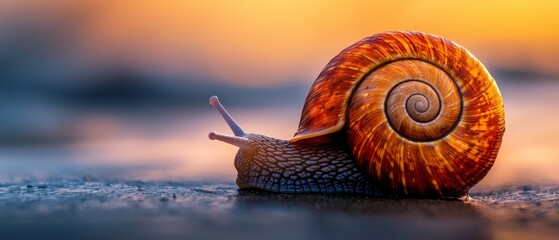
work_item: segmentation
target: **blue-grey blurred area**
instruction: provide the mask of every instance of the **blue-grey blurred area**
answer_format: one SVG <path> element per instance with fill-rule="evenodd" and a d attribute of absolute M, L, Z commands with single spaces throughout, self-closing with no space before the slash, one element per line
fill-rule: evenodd
<path fill-rule="evenodd" d="M 76 38 L 91 19 L 95 4 L 89 4 L 71 11 L 19 18 L 15 22 L 7 16 L 0 17 L 0 144 L 5 146 L 18 145 L 56 144 L 74 140 L 80 137 L 76 132 L 76 123 L 89 116 L 101 113 L 116 116 L 133 116 L 139 121 L 169 117 L 178 112 L 185 113 L 207 107 L 207 99 L 214 94 L 228 99 L 228 104 L 232 106 L 261 107 L 273 107 L 280 104 L 293 104 L 301 101 L 310 83 L 283 85 L 271 87 L 252 87 L 235 85 L 203 76 L 172 76 L 150 72 L 122 61 L 107 59 L 99 62 L 77 59 L 73 47 L 76 43 Z"/>
<path fill-rule="evenodd" d="M 169 117 L 177 113 L 184 113 L 208 107 L 207 101 L 210 96 L 215 95 L 228 99 L 227 104 L 231 106 L 254 107 L 275 107 L 280 104 L 292 105 L 303 101 L 307 86 L 282 86 L 271 88 L 247 88 L 204 80 L 194 79 L 190 81 L 168 79 L 164 76 L 156 76 L 145 74 L 132 69 L 113 69 L 97 73 L 71 77 L 71 78 L 49 76 L 41 72 L 41 78 L 53 77 L 57 80 L 43 82 L 40 78 L 36 80 L 24 79 L 25 72 L 10 71 L 2 72 L 1 95 L 0 109 L 2 116 L 0 120 L 0 144 L 46 144 L 67 141 L 79 136 L 73 131 L 76 122 L 92 114 L 100 113 L 118 116 L 136 116 L 138 121 Z M 73 81 L 89 82 L 85 84 L 72 84 Z M 23 71 L 30 71 L 29 67 Z"/>
<path fill-rule="evenodd" d="M 208 98 L 214 94 L 225 100 L 227 106 L 236 109 L 261 109 L 288 108 L 294 105 L 302 105 L 307 90 L 311 83 L 279 85 L 271 87 L 240 85 L 224 82 L 212 77 L 196 74 L 171 75 L 147 69 L 124 60 L 107 57 L 94 60 L 80 57 L 80 51 L 89 46 L 75 47 L 80 44 L 79 38 L 94 19 L 93 15 L 98 13 L 95 8 L 107 5 L 91 3 L 85 4 L 76 4 L 68 9 L 37 9 L 36 15 L 27 12 L 5 12 L 0 17 L 0 182 L 18 182 L 37 179 L 67 178 L 91 176 L 113 179 L 131 178 L 136 179 L 230 179 L 234 174 L 232 164 L 225 168 L 203 163 L 190 164 L 195 155 L 197 161 L 205 161 L 198 152 L 203 152 L 209 142 L 206 135 L 211 129 L 199 127 L 208 119 L 214 119 L 216 128 L 224 125 L 208 104 Z M 200 142 L 206 143 L 202 147 L 192 145 Z M 28 17 L 17 17 L 24 13 Z"/>

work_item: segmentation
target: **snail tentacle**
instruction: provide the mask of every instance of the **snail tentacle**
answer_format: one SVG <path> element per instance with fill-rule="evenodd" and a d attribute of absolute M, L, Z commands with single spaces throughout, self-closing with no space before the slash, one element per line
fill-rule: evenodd
<path fill-rule="evenodd" d="M 212 96 L 209 100 L 210 105 L 212 105 L 222 116 L 233 132 L 235 136 L 239 137 L 243 137 L 247 135 L 243 129 L 240 126 L 228 112 L 222 105 L 219 101 L 218 97 L 216 96 Z"/>
<path fill-rule="evenodd" d="M 249 146 L 248 142 L 248 138 L 244 137 L 230 136 L 213 132 L 209 132 L 209 139 L 214 140 L 216 140 L 231 144 L 240 148 L 245 148 Z"/>
<path fill-rule="evenodd" d="M 249 134 L 245 133 L 239 125 L 228 112 L 219 101 L 218 96 L 212 96 L 209 100 L 210 105 L 212 105 L 222 116 L 233 132 L 235 136 L 232 136 L 221 134 L 214 132 L 210 132 L 208 136 L 210 140 L 216 140 L 231 144 L 240 148 L 247 148 L 250 146 L 249 141 Z"/>

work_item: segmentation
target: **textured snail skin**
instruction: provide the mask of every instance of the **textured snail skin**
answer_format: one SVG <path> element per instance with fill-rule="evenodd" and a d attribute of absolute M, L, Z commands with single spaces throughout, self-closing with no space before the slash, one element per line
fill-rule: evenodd
<path fill-rule="evenodd" d="M 305 102 L 299 127 L 293 139 L 286 141 L 243 132 L 229 115 L 223 116 L 235 133 L 235 137 L 210 133 L 211 137 L 240 147 L 235 162 L 239 174 L 237 183 L 240 188 L 258 188 L 278 192 L 335 192 L 429 198 L 457 198 L 465 196 L 471 187 L 483 179 L 493 165 L 502 141 L 504 130 L 504 108 L 501 95 L 494 80 L 482 64 L 468 51 L 452 41 L 433 35 L 415 32 L 387 32 L 368 37 L 343 50 L 328 63 L 312 86 Z M 226 112 L 215 97 L 212 103 L 222 114 Z"/>
<path fill-rule="evenodd" d="M 235 166 L 238 172 L 237 184 L 240 189 L 255 188 L 274 192 L 289 193 L 352 193 L 377 196 L 382 195 L 372 183 L 370 178 L 358 170 L 354 160 L 346 149 L 337 144 L 295 144 L 288 141 L 268 137 L 256 134 L 248 134 L 248 144 L 240 149 L 235 158 Z"/>

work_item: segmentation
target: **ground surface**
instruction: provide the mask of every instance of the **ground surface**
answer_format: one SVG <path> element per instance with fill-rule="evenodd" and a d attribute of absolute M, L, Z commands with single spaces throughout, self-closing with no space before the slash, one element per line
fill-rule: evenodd
<path fill-rule="evenodd" d="M 473 201 L 452 201 L 393 199 L 376 199 L 358 196 L 336 195 L 291 195 L 249 191 L 238 192 L 234 183 L 144 182 L 100 181 L 86 178 L 81 180 L 41 182 L 30 182 L 0 185 L 0 233 L 9 239 L 231 239 L 346 239 L 355 237 L 405 239 L 412 237 L 416 239 L 559 239 L 559 186 L 539 185 L 516 186 L 482 190 L 472 193 Z"/>

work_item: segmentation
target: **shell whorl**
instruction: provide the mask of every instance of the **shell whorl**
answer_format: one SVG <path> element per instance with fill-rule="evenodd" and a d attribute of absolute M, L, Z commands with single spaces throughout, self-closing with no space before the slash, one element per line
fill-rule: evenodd
<path fill-rule="evenodd" d="M 345 49 L 325 67 L 313 85 L 306 100 L 299 127 L 292 142 L 316 139 L 343 130 L 347 131 L 346 137 L 357 163 L 364 172 L 368 172 L 380 186 L 403 195 L 417 196 L 454 197 L 463 195 L 485 176 L 495 161 L 504 131 L 504 113 L 501 95 L 494 80 L 482 64 L 467 50 L 452 41 L 429 34 L 414 32 L 388 32 L 366 38 Z"/>
<path fill-rule="evenodd" d="M 402 137 L 414 141 L 432 141 L 446 136 L 452 129 L 458 121 L 462 108 L 461 97 L 457 87 L 449 76 L 442 70 L 426 62 L 415 60 L 400 60 L 380 67 L 365 78 L 355 93 L 352 99 L 352 107 L 350 107 L 350 115 L 358 114 L 356 118 L 362 119 L 370 111 L 354 111 L 358 109 L 377 109 L 383 111 L 386 118 L 375 119 L 379 122 L 386 122 Z"/>

